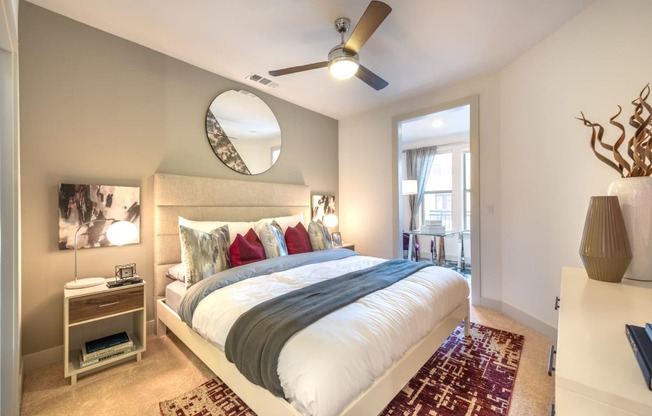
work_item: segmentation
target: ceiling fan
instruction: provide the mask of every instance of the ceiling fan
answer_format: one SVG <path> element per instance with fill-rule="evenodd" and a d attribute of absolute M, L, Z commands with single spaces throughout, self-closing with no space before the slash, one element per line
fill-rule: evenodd
<path fill-rule="evenodd" d="M 381 90 L 389 84 L 377 75 L 359 63 L 359 51 L 389 14 L 392 10 L 390 6 L 380 1 L 371 1 L 345 44 L 344 35 L 350 27 L 350 19 L 342 17 L 335 20 L 335 28 L 341 36 L 341 43 L 332 48 L 328 55 L 328 60 L 304 65 L 269 71 L 269 75 L 276 77 L 304 71 L 327 67 L 334 77 L 340 79 L 348 79 L 354 75 L 376 90 Z"/>

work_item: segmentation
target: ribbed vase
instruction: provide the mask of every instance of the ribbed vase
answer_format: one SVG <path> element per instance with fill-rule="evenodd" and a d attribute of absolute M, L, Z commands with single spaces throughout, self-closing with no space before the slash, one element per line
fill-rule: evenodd
<path fill-rule="evenodd" d="M 580 256 L 585 267 L 589 278 L 596 280 L 610 282 L 620 282 L 623 277 L 632 258 L 632 254 L 623 217 L 617 196 L 593 196 L 590 201 L 580 247 Z"/>
<path fill-rule="evenodd" d="M 608 194 L 618 197 L 627 232 L 632 253 L 632 260 L 625 274 L 625 278 L 646 281 L 652 281 L 652 177 L 632 177 L 618 179 L 610 184 Z"/>

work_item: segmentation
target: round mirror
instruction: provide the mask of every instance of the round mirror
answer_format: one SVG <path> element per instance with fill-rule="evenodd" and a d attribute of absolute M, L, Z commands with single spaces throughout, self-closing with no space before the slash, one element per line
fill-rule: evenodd
<path fill-rule="evenodd" d="M 217 96 L 210 105 L 206 117 L 206 130 L 209 143 L 217 157 L 229 168 L 241 174 L 252 175 L 263 173 L 273 166 L 281 152 L 281 134 L 279 125 L 273 113 L 266 103 L 254 94 L 243 90 L 228 90 Z"/>

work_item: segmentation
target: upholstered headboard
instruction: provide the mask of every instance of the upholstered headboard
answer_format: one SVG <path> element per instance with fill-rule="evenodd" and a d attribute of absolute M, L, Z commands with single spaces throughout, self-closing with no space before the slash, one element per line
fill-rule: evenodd
<path fill-rule="evenodd" d="M 178 215 L 193 220 L 236 221 L 254 221 L 262 218 L 277 217 L 302 213 L 305 222 L 310 220 L 310 188 L 305 185 L 281 184 L 186 176 L 156 173 L 153 180 L 154 198 L 154 260 L 155 284 L 154 288 L 157 298 L 164 295 L 165 287 L 171 281 L 164 275 L 171 265 L 180 263 L 181 257 L 178 227 Z"/>

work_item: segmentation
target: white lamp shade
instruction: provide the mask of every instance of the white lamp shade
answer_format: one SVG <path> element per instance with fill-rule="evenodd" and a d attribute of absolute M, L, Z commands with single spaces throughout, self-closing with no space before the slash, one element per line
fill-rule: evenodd
<path fill-rule="evenodd" d="M 402 183 L 402 195 L 406 196 L 407 195 L 416 195 L 417 193 L 417 181 L 415 180 L 403 180 Z"/>
<path fill-rule="evenodd" d="M 326 215 L 323 220 L 323 224 L 327 227 L 329 228 L 333 228 L 337 226 L 338 224 L 338 219 L 336 215 L 331 213 Z"/>
<path fill-rule="evenodd" d="M 126 221 L 116 221 L 110 225 L 106 232 L 107 239 L 114 245 L 121 245 L 130 243 L 136 240 L 138 236 L 138 231 L 136 227 L 133 223 Z"/>

